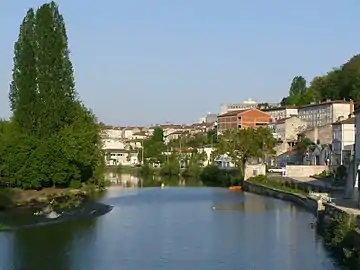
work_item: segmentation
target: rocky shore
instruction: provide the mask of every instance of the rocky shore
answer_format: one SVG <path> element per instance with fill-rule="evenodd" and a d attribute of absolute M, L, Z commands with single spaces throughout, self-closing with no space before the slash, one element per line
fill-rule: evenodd
<path fill-rule="evenodd" d="M 24 192 L 16 194 L 10 207 L 7 208 L 0 212 L 0 231 L 5 231 L 22 229 L 45 225 L 52 223 L 56 223 L 65 221 L 97 217 L 105 214 L 112 210 L 112 206 L 97 202 L 92 196 L 89 191 L 79 190 L 56 190 L 56 192 L 49 192 L 49 191 L 38 193 L 30 191 L 24 196 Z M 32 196 L 28 196 L 30 192 L 33 192 Z"/>

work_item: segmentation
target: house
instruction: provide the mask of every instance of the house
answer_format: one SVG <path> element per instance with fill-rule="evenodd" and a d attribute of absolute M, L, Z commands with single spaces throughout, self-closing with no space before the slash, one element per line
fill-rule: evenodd
<path fill-rule="evenodd" d="M 346 118 L 354 112 L 354 103 L 352 100 L 348 101 L 342 100 L 330 100 L 320 103 L 314 103 L 304 106 L 298 108 L 298 114 L 299 118 L 307 122 L 307 127 L 317 127 L 326 125 L 330 125 L 335 122 L 341 117 Z"/>
<path fill-rule="evenodd" d="M 106 149 L 105 152 L 105 161 L 107 166 L 116 166 L 123 165 L 127 166 L 134 165 L 139 163 L 138 156 L 138 152 L 133 150 L 121 149 Z"/>
<path fill-rule="evenodd" d="M 125 127 L 124 129 L 123 127 L 122 134 L 122 138 L 126 139 L 130 139 L 132 138 L 134 133 L 138 133 L 142 131 L 142 127 Z"/>
<path fill-rule="evenodd" d="M 261 110 L 271 115 L 272 119 L 272 121 L 276 122 L 278 120 L 292 117 L 298 115 L 298 110 L 296 106 L 283 106 L 279 107 L 272 107 L 264 109 Z"/>
<path fill-rule="evenodd" d="M 184 125 L 176 124 L 164 124 L 156 126 L 160 128 L 164 131 L 163 132 L 164 136 L 168 136 L 170 134 L 174 132 L 181 131 L 185 130 L 184 129 Z"/>
<path fill-rule="evenodd" d="M 132 135 L 131 139 L 134 140 L 144 140 L 148 138 L 148 134 L 144 131 L 140 131 L 138 132 L 134 132 Z"/>
<path fill-rule="evenodd" d="M 270 114 L 264 112 L 254 108 L 250 109 L 230 111 L 226 113 L 222 114 L 218 116 L 218 131 L 220 132 L 227 129 L 248 128 L 253 128 L 261 126 L 267 126 L 271 119 Z"/>
<path fill-rule="evenodd" d="M 278 142 L 276 149 L 278 155 L 288 151 L 294 147 L 297 142 L 298 138 L 298 134 L 302 132 L 306 129 L 306 122 L 298 117 L 296 116 L 291 116 L 287 118 L 281 118 L 276 121 L 269 124 L 269 127 L 272 131 L 275 138 Z"/>
<path fill-rule="evenodd" d="M 330 165 L 331 157 L 332 156 L 331 145 L 327 144 L 316 144 L 308 147 L 307 151 L 303 158 L 303 164 L 310 165 Z"/>
<path fill-rule="evenodd" d="M 349 165 L 351 157 L 354 153 L 355 135 L 356 128 L 355 127 L 356 120 L 355 117 L 350 117 L 350 118 L 343 120 L 338 121 L 332 124 L 332 132 L 333 136 L 332 145 L 332 159 L 331 161 L 332 165 Z"/>
<path fill-rule="evenodd" d="M 179 139 L 179 138 L 188 134 L 190 133 L 183 131 L 175 131 L 171 133 L 166 136 L 164 136 L 165 138 L 165 142 L 166 144 L 170 142 L 171 141 Z"/>
<path fill-rule="evenodd" d="M 296 116 L 291 116 L 291 117 L 280 119 L 275 122 L 273 126 L 275 133 L 279 135 L 278 136 L 281 141 L 288 142 L 293 142 L 297 141 L 298 135 L 300 133 L 304 131 L 306 127 L 306 122 Z"/>

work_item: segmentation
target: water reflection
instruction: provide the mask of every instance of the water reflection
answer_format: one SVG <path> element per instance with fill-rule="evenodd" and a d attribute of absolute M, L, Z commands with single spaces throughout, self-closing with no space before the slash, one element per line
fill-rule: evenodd
<path fill-rule="evenodd" d="M 91 242 L 91 233 L 89 233 L 95 225 L 97 219 L 88 219 L 75 222 L 68 222 L 65 227 L 61 223 L 48 226 L 34 228 L 27 230 L 19 230 L 13 233 L 13 239 L 14 242 L 13 247 L 12 258 L 11 260 L 13 264 L 1 269 L 37 270 L 46 269 L 58 270 L 69 269 L 73 269 L 71 266 L 74 256 L 78 255 L 73 251 L 86 249 L 86 245 L 80 248 L 74 248 L 74 244 L 82 239 L 86 239 Z"/>
<path fill-rule="evenodd" d="M 109 189 L 102 200 L 115 206 L 113 211 L 96 219 L 81 220 L 0 234 L 0 269 L 9 270 L 90 270 L 121 269 L 125 270 L 144 269 L 190 270 L 201 269 L 213 270 L 224 269 L 255 269 L 298 270 L 305 269 L 332 270 L 336 269 L 322 246 L 318 245 L 315 233 L 308 225 L 314 218 L 310 213 L 287 202 L 247 193 L 238 193 L 219 188 L 167 188 L 163 190 L 159 188 L 124 188 L 120 185 Z M 214 204 L 235 211 L 212 211 Z M 165 179 L 167 184 L 179 185 L 179 178 Z M 152 179 L 142 179 L 146 182 L 155 183 Z"/>
<path fill-rule="evenodd" d="M 119 173 L 114 170 L 108 170 L 105 175 L 105 179 L 109 181 L 114 185 L 120 186 L 126 188 L 149 187 L 153 187 L 160 186 L 162 182 L 167 186 L 200 186 L 201 182 L 197 179 L 188 178 L 184 178 L 179 176 L 170 176 L 172 177 L 167 176 L 151 175 L 152 176 L 143 177 L 139 176 L 136 172 L 132 173 Z"/>

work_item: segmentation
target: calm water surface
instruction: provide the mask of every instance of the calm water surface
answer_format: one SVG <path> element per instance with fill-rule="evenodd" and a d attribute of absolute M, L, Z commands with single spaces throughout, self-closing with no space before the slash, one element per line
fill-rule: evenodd
<path fill-rule="evenodd" d="M 111 270 L 115 269 L 130 270 L 153 269 L 180 270 L 186 269 L 223 270 L 230 269 L 293 270 L 331 270 L 336 269 L 317 236 L 308 224 L 314 220 L 311 214 L 286 202 L 252 194 L 231 192 L 225 189 L 197 187 L 192 188 L 178 187 L 161 189 L 157 187 L 140 189 L 115 187 L 108 191 L 103 201 L 115 206 L 111 212 L 99 218 L 56 224 L 8 233 L 0 233 L 0 270 L 7 270 Z"/>

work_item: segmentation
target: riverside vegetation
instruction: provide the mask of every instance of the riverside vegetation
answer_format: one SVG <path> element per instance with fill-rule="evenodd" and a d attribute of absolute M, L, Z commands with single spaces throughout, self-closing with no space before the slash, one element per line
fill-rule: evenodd
<path fill-rule="evenodd" d="M 264 161 L 266 157 L 273 155 L 273 148 L 275 145 L 275 141 L 268 127 L 261 127 L 256 129 L 247 129 L 229 130 L 218 136 L 214 139 L 216 132 L 214 131 L 192 135 L 190 134 L 166 144 L 164 142 L 163 130 L 160 128 L 156 128 L 153 135 L 144 142 L 144 154 L 140 149 L 139 156 L 140 161 L 144 156 L 144 166 L 138 169 L 139 174 L 143 176 L 147 176 L 155 174 L 166 176 L 176 176 L 181 175 L 186 178 L 200 178 L 205 185 L 214 186 L 227 186 L 240 184 L 243 178 L 246 163 L 253 161 Z M 216 165 L 214 165 L 214 159 L 222 155 L 226 155 L 231 158 L 234 164 L 234 168 L 221 169 Z M 214 150 L 210 157 L 202 150 L 206 145 L 211 140 Z M 154 163 L 162 164 L 161 168 L 154 168 L 150 165 Z M 209 165 L 203 167 L 205 160 L 209 160 Z M 120 165 L 118 172 L 123 171 Z M 182 149 L 179 149 L 181 144 Z"/>
<path fill-rule="evenodd" d="M 10 119 L 0 121 L 0 182 L 2 187 L 40 190 L 47 187 L 64 188 L 80 188 L 84 185 L 102 186 L 103 182 L 104 160 L 100 137 L 101 128 L 95 116 L 81 101 L 76 91 L 72 65 L 68 45 L 68 39 L 64 20 L 57 5 L 53 2 L 41 5 L 37 10 L 30 8 L 27 12 L 20 26 L 19 36 L 14 46 L 13 70 L 9 98 L 12 115 Z M 1 190 L 0 200 L 2 205 L 10 204 L 11 198 L 7 191 Z"/>

